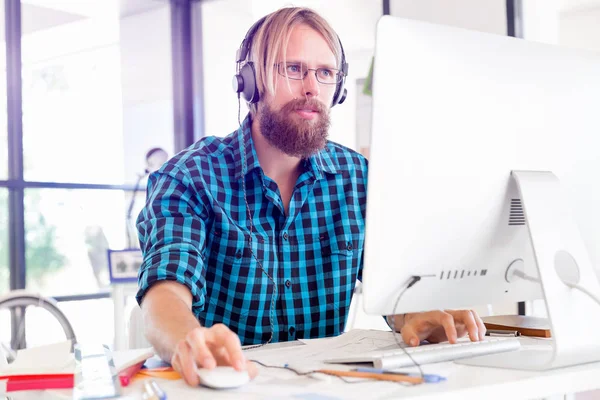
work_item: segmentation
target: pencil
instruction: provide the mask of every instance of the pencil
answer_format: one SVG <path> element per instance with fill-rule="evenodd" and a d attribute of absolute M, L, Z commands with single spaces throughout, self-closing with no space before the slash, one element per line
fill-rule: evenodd
<path fill-rule="evenodd" d="M 423 379 L 420 377 L 392 374 L 387 374 L 375 373 L 352 371 L 332 370 L 322 369 L 315 371 L 322 373 L 330 375 L 348 377 L 364 378 L 387 381 L 402 382 L 412 383 L 414 384 L 423 383 Z"/>

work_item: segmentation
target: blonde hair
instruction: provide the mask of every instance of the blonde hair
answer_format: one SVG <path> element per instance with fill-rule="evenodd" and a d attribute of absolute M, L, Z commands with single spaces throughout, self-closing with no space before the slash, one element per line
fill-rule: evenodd
<path fill-rule="evenodd" d="M 268 15 L 253 37 L 250 49 L 249 59 L 254 65 L 257 86 L 260 98 L 267 92 L 273 96 L 277 86 L 277 72 L 273 66 L 278 62 L 278 58 L 281 53 L 285 60 L 287 44 L 294 28 L 301 24 L 307 25 L 322 35 L 334 54 L 338 68 L 341 64 L 342 58 L 342 52 L 340 42 L 337 35 L 329 23 L 312 9 L 301 7 L 287 7 L 278 10 Z M 252 115 L 256 115 L 257 103 L 249 103 L 248 107 Z"/>

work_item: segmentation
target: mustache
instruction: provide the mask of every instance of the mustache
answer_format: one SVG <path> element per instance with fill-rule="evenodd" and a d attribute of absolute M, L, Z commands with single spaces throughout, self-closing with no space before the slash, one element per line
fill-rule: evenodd
<path fill-rule="evenodd" d="M 300 109 L 311 109 L 318 113 L 323 114 L 328 112 L 328 108 L 321 102 L 313 98 L 309 99 L 296 99 L 292 100 L 285 104 L 281 111 L 289 112 Z"/>

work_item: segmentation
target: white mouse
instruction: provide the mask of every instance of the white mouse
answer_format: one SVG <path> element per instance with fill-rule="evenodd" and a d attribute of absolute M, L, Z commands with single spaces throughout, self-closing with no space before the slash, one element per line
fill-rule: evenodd
<path fill-rule="evenodd" d="M 205 386 L 216 389 L 224 389 L 235 388 L 244 385 L 250 381 L 250 377 L 247 371 L 236 371 L 233 367 L 225 366 L 218 366 L 214 368 L 210 369 L 199 368 L 197 372 L 200 379 L 200 383 Z"/>

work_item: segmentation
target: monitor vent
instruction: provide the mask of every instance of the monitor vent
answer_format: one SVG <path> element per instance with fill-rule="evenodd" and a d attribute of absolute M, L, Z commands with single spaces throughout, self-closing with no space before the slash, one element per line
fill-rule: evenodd
<path fill-rule="evenodd" d="M 525 225 L 525 218 L 521 199 L 511 199 L 510 210 L 509 221 L 509 225 L 512 226 Z"/>

